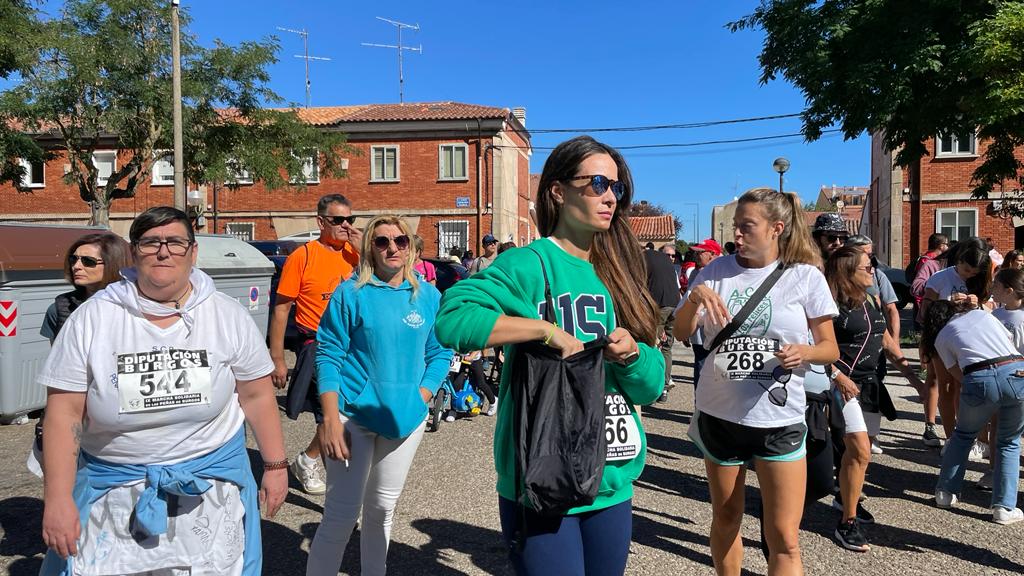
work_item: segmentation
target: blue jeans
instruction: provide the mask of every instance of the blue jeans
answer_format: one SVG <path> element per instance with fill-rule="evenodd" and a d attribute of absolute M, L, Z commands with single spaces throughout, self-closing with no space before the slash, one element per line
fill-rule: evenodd
<path fill-rule="evenodd" d="M 513 542 L 520 514 L 513 501 L 499 496 L 499 512 L 503 536 L 509 549 L 510 560 L 517 576 L 557 575 L 562 576 L 621 576 L 625 571 L 631 538 L 632 518 L 631 500 L 608 508 L 580 514 L 561 516 L 541 516 L 528 509 L 526 518 L 527 531 L 525 545 L 520 553 Z"/>
<path fill-rule="evenodd" d="M 994 413 L 998 413 L 997 447 L 999 456 L 993 484 L 992 505 L 1014 510 L 1017 501 L 1019 474 L 1020 437 L 1024 430 L 1024 378 L 1016 373 L 1024 374 L 1024 362 L 1016 362 L 965 375 L 962 382 L 958 415 L 953 436 L 949 439 L 942 462 L 937 489 L 956 494 L 960 493 L 969 452 L 978 433 L 988 422 Z"/>

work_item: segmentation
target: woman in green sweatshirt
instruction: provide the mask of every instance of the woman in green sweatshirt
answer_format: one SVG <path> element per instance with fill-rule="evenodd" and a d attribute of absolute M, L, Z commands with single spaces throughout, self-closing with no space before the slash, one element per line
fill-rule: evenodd
<path fill-rule="evenodd" d="M 611 342 L 605 349 L 605 427 L 611 431 L 599 493 L 591 506 L 571 509 L 564 517 L 539 516 L 527 510 L 524 546 L 511 546 L 518 519 L 515 484 L 513 409 L 508 382 L 511 370 L 505 370 L 500 391 L 494 450 L 502 530 L 517 574 L 603 575 L 624 573 L 631 535 L 632 483 L 643 469 L 647 445 L 641 422 L 633 407 L 655 401 L 664 386 L 664 360 L 655 345 L 659 311 L 646 288 L 644 260 L 626 217 L 632 196 L 632 182 L 628 166 L 617 151 L 584 135 L 559 144 L 546 161 L 538 188 L 537 219 L 542 238 L 523 248 L 507 250 L 489 268 L 451 287 L 444 296 L 435 327 L 441 344 L 462 351 L 505 345 L 506 366 L 512 366 L 517 344 L 538 340 L 560 351 L 563 358 L 583 350 L 583 343 L 605 336 Z M 541 261 L 548 274 L 558 326 L 542 321 L 544 289 Z"/>

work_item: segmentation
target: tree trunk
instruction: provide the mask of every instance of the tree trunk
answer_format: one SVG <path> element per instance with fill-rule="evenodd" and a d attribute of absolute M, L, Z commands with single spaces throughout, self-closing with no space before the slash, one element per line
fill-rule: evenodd
<path fill-rule="evenodd" d="M 90 204 L 91 210 L 91 215 L 89 224 L 92 226 L 101 226 L 110 229 L 109 218 L 109 213 L 110 205 L 109 201 L 104 201 L 104 199 L 98 199 Z"/>

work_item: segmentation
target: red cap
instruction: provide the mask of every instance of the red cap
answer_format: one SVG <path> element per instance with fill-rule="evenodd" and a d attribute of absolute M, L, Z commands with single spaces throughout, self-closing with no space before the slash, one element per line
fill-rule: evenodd
<path fill-rule="evenodd" d="M 712 238 L 707 238 L 700 243 L 691 245 L 690 248 L 697 251 L 707 251 L 712 253 L 717 256 L 722 255 L 722 249 L 719 243 Z"/>

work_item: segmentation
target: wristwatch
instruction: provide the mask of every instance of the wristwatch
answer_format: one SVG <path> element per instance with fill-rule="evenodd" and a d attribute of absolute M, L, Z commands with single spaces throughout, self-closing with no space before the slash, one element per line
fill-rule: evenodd
<path fill-rule="evenodd" d="M 840 371 L 836 368 L 830 364 L 831 370 L 829 374 L 829 380 L 832 381 L 836 380 L 836 378 L 840 375 Z"/>
<path fill-rule="evenodd" d="M 628 366 L 635 362 L 639 359 L 639 348 L 625 357 L 620 363 L 623 367 Z"/>

